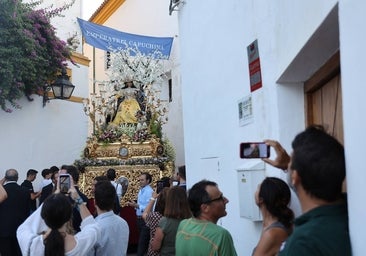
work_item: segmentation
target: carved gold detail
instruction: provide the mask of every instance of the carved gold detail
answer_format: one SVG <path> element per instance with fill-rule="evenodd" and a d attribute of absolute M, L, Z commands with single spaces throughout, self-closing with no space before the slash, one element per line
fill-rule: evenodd
<path fill-rule="evenodd" d="M 146 172 L 152 175 L 152 181 L 151 185 L 155 190 L 155 185 L 158 180 L 165 176 L 170 177 L 172 176 L 173 168 L 173 164 L 170 162 L 166 162 L 163 171 L 156 165 L 128 165 L 106 166 L 89 166 L 85 168 L 85 172 L 81 175 L 79 183 L 81 191 L 86 194 L 88 198 L 93 198 L 93 183 L 94 179 L 98 176 L 105 175 L 106 171 L 110 168 L 112 168 L 116 170 L 117 179 L 122 176 L 126 177 L 129 182 L 128 190 L 124 196 L 121 200 L 121 205 L 124 206 L 126 202 L 136 200 L 139 189 L 139 183 L 138 178 L 141 173 Z"/>
<path fill-rule="evenodd" d="M 148 141 L 140 142 L 131 142 L 127 136 L 123 135 L 120 139 L 120 142 L 108 143 L 99 143 L 94 139 L 89 140 L 85 151 L 85 157 L 92 158 L 123 158 L 121 159 L 130 158 L 137 158 L 156 157 L 162 154 L 162 152 L 158 150 L 162 147 L 160 143 L 159 139 L 154 136 Z M 121 154 L 122 148 L 127 149 L 128 155 Z M 125 152 L 125 150 L 122 151 Z"/>

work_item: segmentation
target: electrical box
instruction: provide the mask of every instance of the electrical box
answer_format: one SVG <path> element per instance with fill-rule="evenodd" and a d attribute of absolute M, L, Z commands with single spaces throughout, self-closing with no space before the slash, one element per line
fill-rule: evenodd
<path fill-rule="evenodd" d="M 255 202 L 255 193 L 259 184 L 264 180 L 265 176 L 265 165 L 263 161 L 255 159 L 251 160 L 246 160 L 246 163 L 241 166 L 237 169 L 237 174 L 239 189 L 239 196 L 240 216 L 249 219 L 253 221 L 261 221 L 262 219 L 261 213 L 258 207 Z"/>

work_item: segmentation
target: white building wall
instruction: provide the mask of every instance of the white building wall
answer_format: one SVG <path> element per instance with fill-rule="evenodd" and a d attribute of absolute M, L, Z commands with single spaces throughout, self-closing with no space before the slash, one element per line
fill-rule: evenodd
<path fill-rule="evenodd" d="M 15 168 L 19 173 L 19 184 L 25 179 L 27 170 L 31 168 L 41 171 L 54 165 L 59 166 L 63 164 L 72 164 L 74 160 L 79 158 L 85 145 L 87 136 L 87 119 L 83 111 L 82 104 L 63 100 L 51 100 L 43 109 L 42 104 L 42 97 L 37 95 L 32 95 L 34 101 L 29 102 L 25 97 L 21 99 L 20 104 L 23 108 L 19 110 L 15 110 L 11 113 L 0 112 L 1 131 L 0 136 L 1 143 L 0 150 L 1 159 L 0 168 L 0 177 L 4 177 L 6 169 Z M 87 78 L 88 74 L 88 67 L 81 65 L 75 66 L 69 62 L 68 67 L 72 69 L 72 77 L 71 81 L 75 86 L 73 96 L 86 97 L 88 90 Z M 78 30 L 75 23 L 71 22 L 80 11 L 80 1 L 76 1 L 72 8 L 64 13 L 65 17 L 61 19 L 64 25 L 62 28 L 53 23 L 56 28 L 60 38 L 64 40 L 68 37 L 69 31 L 74 31 Z M 33 183 L 35 188 L 42 178 L 40 172 L 37 176 L 37 180 Z"/>
<path fill-rule="evenodd" d="M 236 170 L 247 161 L 239 158 L 239 144 L 243 141 L 261 141 L 268 138 L 279 140 L 287 150 L 291 151 L 291 142 L 295 135 L 305 128 L 303 84 L 323 62 L 317 57 L 323 53 L 315 50 L 308 60 L 298 65 L 299 73 L 284 79 L 283 75 L 308 41 L 339 1 L 292 1 L 288 0 L 276 1 L 203 1 L 184 1 L 178 12 L 179 23 L 184 129 L 188 187 L 204 178 L 216 181 L 224 194 L 231 201 L 227 205 L 228 215 L 218 222 L 229 230 L 233 236 L 238 255 L 250 255 L 260 236 L 261 223 L 255 223 L 239 216 L 239 204 L 246 195 L 238 195 Z M 361 183 L 365 180 L 360 152 L 362 152 L 364 123 L 359 121 L 363 108 L 361 102 L 364 89 L 360 76 L 365 73 L 362 63 L 366 38 L 360 34 L 365 23 L 365 5 L 362 0 L 350 1 L 340 1 L 339 11 L 342 78 L 345 147 L 347 156 L 350 224 L 354 255 L 362 255 L 366 249 L 360 231 L 365 228 L 365 208 L 362 203 Z M 248 63 L 246 47 L 257 39 L 258 41 L 263 87 L 250 94 Z M 250 95 L 253 99 L 253 122 L 240 128 L 238 118 L 238 99 Z M 266 165 L 266 175 L 285 178 L 283 172 Z M 334 42 L 325 42 L 330 45 Z"/>
<path fill-rule="evenodd" d="M 366 92 L 365 82 L 366 67 L 364 63 L 366 56 L 365 50 L 366 40 L 365 34 L 361 32 L 365 26 L 366 22 L 366 2 L 361 0 L 354 1 L 340 0 L 339 5 L 340 33 L 342 80 L 343 113 L 344 129 L 344 139 L 346 159 L 349 220 L 353 255 L 365 255 L 366 246 L 363 234 L 366 227 L 366 208 L 363 202 L 365 193 L 364 190 L 366 178 L 364 154 L 366 123 L 363 118 L 366 108 L 364 103 Z"/>
<path fill-rule="evenodd" d="M 182 117 L 182 110 L 179 65 L 179 44 L 177 18 L 176 14 L 169 16 L 168 7 L 168 3 L 164 0 L 151 1 L 141 0 L 127 0 L 122 4 L 120 8 L 113 13 L 103 25 L 124 32 L 141 35 L 159 37 L 174 37 L 173 45 L 169 61 L 166 61 L 164 65 L 167 72 L 171 70 L 170 76 L 172 80 L 172 101 L 169 105 L 168 123 L 163 126 L 164 133 L 172 143 L 176 151 L 176 160 L 175 164 L 178 166 L 185 163 L 184 156 Z M 106 80 L 107 76 L 104 69 L 104 56 L 105 52 L 95 48 L 95 80 L 100 81 Z M 85 44 L 84 49 L 85 55 L 93 61 L 93 51 L 90 45 Z M 93 63 L 91 62 L 89 71 L 90 87 L 92 92 L 93 67 Z M 168 84 L 163 85 L 164 91 L 161 93 L 165 96 L 164 100 L 168 100 L 167 95 Z"/>

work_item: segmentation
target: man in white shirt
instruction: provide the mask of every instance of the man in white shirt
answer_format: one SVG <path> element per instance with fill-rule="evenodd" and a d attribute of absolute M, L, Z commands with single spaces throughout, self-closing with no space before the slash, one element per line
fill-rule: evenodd
<path fill-rule="evenodd" d="M 115 189 L 118 197 L 118 201 L 120 202 L 122 194 L 122 188 L 121 184 L 116 183 L 115 181 L 116 177 L 116 173 L 114 169 L 110 168 L 111 169 L 108 169 L 106 174 L 107 178 L 108 178 Z"/>
<path fill-rule="evenodd" d="M 43 178 L 39 185 L 38 190 L 36 191 L 41 191 L 43 188 L 44 187 L 52 183 L 51 177 L 52 175 L 52 171 L 49 169 L 47 168 L 42 170 L 41 174 Z"/>
<path fill-rule="evenodd" d="M 95 246 L 95 255 L 126 255 L 128 246 L 129 234 L 129 228 L 127 222 L 122 218 L 118 216 L 113 213 L 113 208 L 115 200 L 116 195 L 114 187 L 107 181 L 98 181 L 95 186 L 95 195 L 94 195 L 97 213 L 96 221 L 99 225 L 101 229 L 101 238 Z"/>

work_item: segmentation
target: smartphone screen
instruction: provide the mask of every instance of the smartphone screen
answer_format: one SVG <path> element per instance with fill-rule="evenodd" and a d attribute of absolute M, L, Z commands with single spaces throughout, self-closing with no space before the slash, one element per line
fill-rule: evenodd
<path fill-rule="evenodd" d="M 246 142 L 240 144 L 240 158 L 269 158 L 270 156 L 270 149 L 269 145 L 268 145 L 263 142 Z"/>
<path fill-rule="evenodd" d="M 66 193 L 64 194 L 68 193 L 68 192 L 70 188 L 70 175 L 68 174 L 60 174 L 59 178 L 60 188 L 60 192 L 62 193 Z"/>
<path fill-rule="evenodd" d="M 157 186 L 156 193 L 158 193 L 158 194 L 163 190 L 164 186 L 164 182 L 162 181 L 157 181 Z"/>

